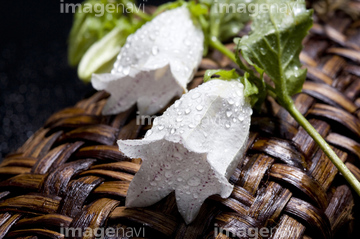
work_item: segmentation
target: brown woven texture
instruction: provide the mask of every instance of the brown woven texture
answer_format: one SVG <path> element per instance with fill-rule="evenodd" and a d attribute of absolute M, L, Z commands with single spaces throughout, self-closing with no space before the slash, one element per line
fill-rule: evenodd
<path fill-rule="evenodd" d="M 83 228 L 113 228 L 125 230 L 143 228 L 146 238 L 217 238 L 240 237 L 238 231 L 250 228 L 267 228 L 272 231 L 271 238 L 359 238 L 359 197 L 355 195 L 330 161 L 302 128 L 273 100 L 266 100 L 262 114 L 253 114 L 251 130 L 246 156 L 229 181 L 235 186 L 232 194 L 227 200 L 215 195 L 206 200 L 196 220 L 187 226 L 178 212 L 173 193 L 152 207 L 128 209 L 124 207 L 125 196 L 130 182 L 140 167 L 141 159 L 131 160 L 118 151 L 115 140 L 141 138 L 151 126 L 137 124 L 135 107 L 123 113 L 113 116 L 102 116 L 101 111 L 108 96 L 105 92 L 98 92 L 79 102 L 74 106 L 53 114 L 44 125 L 17 151 L 7 156 L 0 166 L 0 237 L 17 238 L 63 238 L 65 227 Z M 315 23 L 310 35 L 304 41 L 305 46 L 301 54 L 301 61 L 308 69 L 308 77 L 301 94 L 294 96 L 296 106 L 327 141 L 356 177 L 360 179 L 359 161 L 360 155 L 360 50 L 360 21 L 354 22 L 344 14 L 338 14 L 327 24 Z M 233 68 L 233 64 L 218 52 L 214 52 L 203 60 L 199 70 L 188 88 L 193 88 L 200 84 L 205 70 L 212 68 Z"/>

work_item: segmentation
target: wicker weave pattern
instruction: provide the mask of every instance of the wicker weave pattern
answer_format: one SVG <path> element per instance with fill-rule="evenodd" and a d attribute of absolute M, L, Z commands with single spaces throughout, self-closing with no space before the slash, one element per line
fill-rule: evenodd
<path fill-rule="evenodd" d="M 20 148 L 5 159 L 0 166 L 1 188 L 0 199 L 0 237 L 19 237 L 62 238 L 61 227 L 93 228 L 102 227 L 124 228 L 146 226 L 146 238 L 227 238 L 241 228 L 260 228 L 265 226 L 274 230 L 271 238 L 303 238 L 305 234 L 315 238 L 329 238 L 349 232 L 349 222 L 360 217 L 354 210 L 360 205 L 358 197 L 353 194 L 333 165 L 308 135 L 289 115 L 272 100 L 268 100 L 261 115 L 253 115 L 247 155 L 230 180 L 236 187 L 228 200 L 214 195 L 205 202 L 197 219 L 187 227 L 177 211 L 174 195 L 170 195 L 155 205 L 148 208 L 128 209 L 124 208 L 124 200 L 130 182 L 140 167 L 141 159 L 131 160 L 118 151 L 115 140 L 141 138 L 150 126 L 140 126 L 136 121 L 134 108 L 115 116 L 105 117 L 100 114 L 108 96 L 105 92 L 99 92 L 79 102 L 75 106 L 56 113 Z M 336 20 L 328 25 L 315 24 L 305 44 L 301 59 L 308 69 L 308 79 L 304 86 L 303 92 L 294 98 L 297 107 L 332 145 L 335 151 L 359 180 L 360 138 L 360 31 L 355 28 L 360 26 L 360 21 L 353 23 L 346 17 L 337 16 Z M 188 88 L 193 88 L 201 83 L 205 69 L 222 67 L 229 68 L 234 67 L 228 60 L 215 52 L 208 58 L 203 59 L 200 69 Z"/>

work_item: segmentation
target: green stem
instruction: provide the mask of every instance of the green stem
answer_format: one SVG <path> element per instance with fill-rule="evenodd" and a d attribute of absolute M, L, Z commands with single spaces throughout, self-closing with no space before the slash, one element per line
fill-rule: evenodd
<path fill-rule="evenodd" d="M 311 136 L 333 163 L 356 192 L 360 197 L 360 183 L 346 166 L 331 148 L 329 145 L 316 130 L 309 122 L 297 109 L 295 105 L 291 99 L 287 99 L 285 104 L 283 101 L 283 106 L 292 116 L 307 132 Z"/>
<path fill-rule="evenodd" d="M 209 44 L 210 46 L 219 51 L 226 56 L 235 63 L 237 63 L 236 60 L 235 54 L 230 50 L 223 45 L 215 36 L 211 36 L 213 37 L 210 37 Z"/>
<path fill-rule="evenodd" d="M 146 13 L 144 12 L 134 4 L 133 5 L 133 10 L 134 8 L 133 14 L 146 21 L 148 21 L 152 20 L 152 17 Z"/>

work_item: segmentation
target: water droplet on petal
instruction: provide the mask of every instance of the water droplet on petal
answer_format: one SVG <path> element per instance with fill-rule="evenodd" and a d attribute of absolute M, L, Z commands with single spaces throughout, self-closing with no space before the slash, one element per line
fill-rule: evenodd
<path fill-rule="evenodd" d="M 122 70 L 123 74 L 125 75 L 129 75 L 130 71 L 130 67 L 129 66 L 125 66 Z"/>
<path fill-rule="evenodd" d="M 167 178 L 171 178 L 173 176 L 172 172 L 168 171 L 166 172 L 165 173 L 165 177 Z"/>
<path fill-rule="evenodd" d="M 194 193 L 193 196 L 196 200 L 198 198 L 198 194 L 196 193 Z"/>
<path fill-rule="evenodd" d="M 228 102 L 231 106 L 232 105 L 235 103 L 233 99 L 231 97 L 229 100 L 228 98 Z"/>
<path fill-rule="evenodd" d="M 201 173 L 204 173 L 206 171 L 203 169 L 199 169 L 200 174 Z"/>
<path fill-rule="evenodd" d="M 176 130 L 175 128 L 172 128 L 170 132 L 171 134 L 175 134 Z"/>
<path fill-rule="evenodd" d="M 184 119 L 181 117 L 177 117 L 176 121 L 179 122 L 180 122 Z"/>
<path fill-rule="evenodd" d="M 183 160 L 183 158 L 181 154 L 177 152 L 176 151 L 173 155 L 176 160 L 181 161 Z"/>
<path fill-rule="evenodd" d="M 194 99 L 195 99 L 199 98 L 201 94 L 197 92 L 193 94 L 191 98 Z"/>
<path fill-rule="evenodd" d="M 161 181 L 161 176 L 157 175 L 155 177 L 155 181 Z"/>
<path fill-rule="evenodd" d="M 189 124 L 188 127 L 191 128 L 195 128 L 196 126 L 192 124 Z"/>
<path fill-rule="evenodd" d="M 226 123 L 225 126 L 226 128 L 230 128 L 231 127 L 230 123 Z"/>
<path fill-rule="evenodd" d="M 179 182 L 183 181 L 184 180 L 180 177 L 178 177 L 177 180 Z"/>
<path fill-rule="evenodd" d="M 151 182 L 150 183 L 151 186 L 156 186 L 157 184 L 157 183 L 153 181 Z"/>
<path fill-rule="evenodd" d="M 158 128 L 160 131 L 164 129 L 166 127 L 164 125 L 160 125 L 159 127 L 158 125 Z"/>
<path fill-rule="evenodd" d="M 159 51 L 158 47 L 157 46 L 153 46 L 152 49 L 152 53 L 153 55 L 157 55 Z"/>
<path fill-rule="evenodd" d="M 201 111 L 203 108 L 203 106 L 201 105 L 199 105 L 195 108 L 199 111 Z"/>
<path fill-rule="evenodd" d="M 226 114 L 227 117 L 230 118 L 232 114 L 232 112 L 231 111 L 227 111 Z"/>
<path fill-rule="evenodd" d="M 182 101 L 178 100 L 174 103 L 174 108 L 177 108 L 181 105 Z"/>
<path fill-rule="evenodd" d="M 156 35 L 153 33 L 149 35 L 149 37 L 153 42 L 156 38 Z"/>
<path fill-rule="evenodd" d="M 187 115 L 192 111 L 190 109 L 186 109 L 185 111 L 185 115 L 186 113 Z"/>
<path fill-rule="evenodd" d="M 199 178 L 194 176 L 195 177 L 190 178 L 187 182 L 188 185 L 191 186 L 198 186 L 200 184 L 200 180 Z"/>

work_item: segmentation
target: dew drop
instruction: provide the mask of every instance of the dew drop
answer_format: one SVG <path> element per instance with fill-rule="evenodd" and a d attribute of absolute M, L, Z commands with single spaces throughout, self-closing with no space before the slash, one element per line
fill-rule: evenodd
<path fill-rule="evenodd" d="M 199 98 L 201 94 L 197 92 L 193 94 L 191 98 L 194 99 L 195 99 Z"/>
<path fill-rule="evenodd" d="M 156 186 L 157 184 L 157 183 L 153 181 L 151 182 L 150 183 L 151 186 Z"/>
<path fill-rule="evenodd" d="M 244 119 L 244 116 L 245 115 L 241 114 L 238 116 L 238 119 L 241 123 Z"/>
<path fill-rule="evenodd" d="M 155 181 L 161 181 L 161 176 L 157 175 L 155 177 Z"/>
<path fill-rule="evenodd" d="M 188 127 L 191 128 L 195 128 L 195 125 L 191 124 L 189 124 Z"/>
<path fill-rule="evenodd" d="M 190 178 L 187 182 L 188 185 L 194 187 L 199 185 L 200 184 L 200 180 L 199 178 L 194 176 L 195 177 Z"/>
<path fill-rule="evenodd" d="M 186 109 L 185 112 L 186 116 L 187 115 L 192 111 L 190 109 Z"/>
<path fill-rule="evenodd" d="M 125 66 L 122 70 L 123 74 L 125 75 L 129 75 L 130 71 L 130 67 L 129 66 Z"/>
<path fill-rule="evenodd" d="M 183 160 L 183 158 L 181 154 L 177 152 L 176 151 L 173 155 L 176 160 L 181 161 Z"/>
<path fill-rule="evenodd" d="M 189 195 L 192 193 L 190 191 L 186 191 L 186 194 Z"/>
<path fill-rule="evenodd" d="M 176 121 L 179 122 L 180 122 L 184 119 L 181 117 L 177 117 Z"/>
<path fill-rule="evenodd" d="M 203 106 L 201 105 L 199 105 L 195 108 L 199 111 L 201 111 L 203 108 Z"/>
<path fill-rule="evenodd" d="M 178 177 L 177 180 L 179 182 L 183 181 L 184 180 L 180 177 Z"/>
<path fill-rule="evenodd" d="M 184 69 L 184 71 L 186 74 L 189 70 L 189 68 L 185 66 Z"/>
<path fill-rule="evenodd" d="M 154 41 L 156 39 L 156 35 L 157 34 L 153 33 L 149 35 L 150 40 Z"/>
<path fill-rule="evenodd" d="M 166 127 L 164 125 L 160 125 L 159 127 L 158 125 L 158 128 L 160 131 L 164 129 Z"/>
<path fill-rule="evenodd" d="M 172 128 L 170 132 L 171 134 L 175 134 L 176 130 L 175 128 Z"/>
<path fill-rule="evenodd" d="M 174 108 L 177 108 L 181 105 L 182 101 L 178 100 L 174 103 Z"/>
<path fill-rule="evenodd" d="M 228 98 L 228 102 L 231 106 L 232 105 L 235 103 L 233 99 L 231 97 L 229 100 Z"/>
<path fill-rule="evenodd" d="M 266 49 L 261 47 L 260 50 L 261 54 L 264 55 L 266 54 Z"/>
<path fill-rule="evenodd" d="M 226 128 L 230 128 L 231 127 L 230 123 L 226 123 L 225 126 Z"/>
<path fill-rule="evenodd" d="M 151 129 L 146 132 L 146 136 L 150 136 L 152 134 L 152 130 Z"/>
<path fill-rule="evenodd" d="M 196 200 L 198 198 L 198 194 L 196 193 L 194 193 L 193 196 Z"/>
<path fill-rule="evenodd" d="M 206 171 L 203 169 L 199 169 L 200 174 L 201 173 L 204 173 Z"/>
<path fill-rule="evenodd" d="M 118 72 L 122 72 L 123 70 L 123 66 L 121 65 L 119 65 L 116 69 L 115 71 Z"/>
<path fill-rule="evenodd" d="M 165 176 L 166 178 L 170 178 L 174 175 L 169 171 L 166 171 L 168 172 L 165 172 Z"/>
<path fill-rule="evenodd" d="M 227 117 L 230 118 L 232 114 L 232 112 L 231 111 L 227 111 L 226 114 Z"/>
<path fill-rule="evenodd" d="M 158 54 L 159 50 L 157 46 L 153 46 L 152 49 L 152 51 L 151 51 L 154 56 Z"/>

